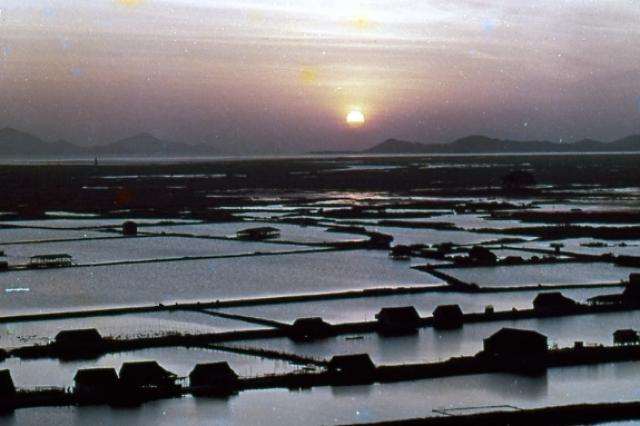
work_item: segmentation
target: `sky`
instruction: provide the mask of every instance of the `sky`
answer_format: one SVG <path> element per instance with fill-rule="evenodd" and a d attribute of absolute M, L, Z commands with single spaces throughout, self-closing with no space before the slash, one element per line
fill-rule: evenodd
<path fill-rule="evenodd" d="M 10 126 L 33 133 L 46 140 L 65 139 L 80 145 L 99 145 L 145 131 L 162 138 L 190 143 L 206 143 L 228 153 L 296 153 L 314 150 L 359 150 L 391 137 L 428 143 L 447 142 L 473 133 L 503 138 L 568 142 L 585 138 L 609 140 L 640 132 L 640 0 L 459 0 L 354 0 L 0 0 L 0 127 Z M 356 128 L 344 120 L 351 111 L 360 111 L 366 122 Z"/>

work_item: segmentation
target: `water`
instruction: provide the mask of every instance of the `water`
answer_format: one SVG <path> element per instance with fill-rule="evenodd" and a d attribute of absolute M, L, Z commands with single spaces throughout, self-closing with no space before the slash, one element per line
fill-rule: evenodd
<path fill-rule="evenodd" d="M 317 356 L 328 359 L 335 354 L 345 354 L 368 353 L 376 364 L 420 363 L 442 361 L 460 355 L 474 355 L 483 349 L 483 340 L 502 328 L 506 327 L 535 330 L 547 336 L 550 344 L 560 347 L 571 347 L 575 341 L 582 341 L 586 344 L 600 344 L 611 345 L 613 332 L 619 328 L 640 328 L 640 312 L 625 312 L 621 313 L 526 320 L 503 321 L 469 324 L 458 330 L 436 330 L 432 328 L 423 328 L 413 335 L 385 337 L 374 333 L 360 334 L 363 338 L 356 340 L 347 339 L 343 336 L 319 340 L 307 343 L 297 343 L 285 338 L 257 340 L 246 343 L 251 346 L 264 347 L 276 350 L 283 350 L 307 356 Z"/>
<path fill-rule="evenodd" d="M 555 264 L 529 265 L 501 267 L 476 267 L 444 270 L 446 273 L 464 281 L 476 283 L 482 286 L 514 286 L 544 284 L 566 284 L 618 282 L 628 279 L 630 273 L 637 272 L 637 269 L 617 266 L 605 263 L 561 263 Z"/>
<path fill-rule="evenodd" d="M 141 229 L 141 231 L 148 232 L 156 232 L 179 233 L 222 237 L 227 236 L 235 236 L 237 231 L 248 228 L 267 226 L 272 226 L 280 229 L 280 237 L 274 240 L 299 242 L 302 243 L 315 243 L 356 240 L 364 240 L 368 237 L 358 234 L 328 232 L 325 227 L 309 226 L 301 226 L 289 224 L 254 221 L 248 222 L 227 222 L 223 223 L 188 225 L 165 227 L 146 227 Z"/>
<path fill-rule="evenodd" d="M 449 242 L 462 245 L 467 245 L 499 240 L 505 238 L 505 235 L 493 234 L 483 234 L 464 231 L 455 231 L 401 227 L 385 226 L 369 226 L 368 229 L 392 235 L 394 239 L 393 243 L 406 245 L 413 244 L 425 244 L 429 245 L 438 244 Z M 519 237 L 509 236 L 511 238 L 521 238 Z M 521 237 L 526 240 L 528 237 Z"/>
<path fill-rule="evenodd" d="M 550 244 L 559 243 L 565 245 L 560 249 L 563 251 L 582 254 L 600 255 L 610 253 L 617 255 L 623 255 L 640 256 L 640 240 L 626 240 L 622 241 L 612 240 L 603 240 L 591 238 L 573 238 L 571 239 L 539 241 L 516 244 L 509 244 L 515 246 L 525 246 L 531 248 L 551 249 Z M 590 245 L 594 243 L 604 245 L 601 247 L 585 246 L 584 244 Z"/>
<path fill-rule="evenodd" d="M 166 312 L 84 318 L 74 318 L 57 320 L 5 323 L 0 325 L 0 343 L 2 347 L 13 347 L 49 343 L 59 331 L 90 327 L 97 329 L 104 337 L 131 338 L 146 336 L 156 336 L 168 334 L 189 334 L 222 332 L 235 330 L 256 329 L 256 325 L 240 321 L 221 318 L 198 312 L 186 311 L 170 311 Z"/>
<path fill-rule="evenodd" d="M 283 374 L 295 371 L 298 367 L 283 361 L 266 359 L 257 357 L 205 349 L 183 348 L 152 348 L 135 351 L 108 354 L 94 360 L 62 361 L 51 359 L 22 360 L 10 358 L 0 363 L 0 369 L 9 368 L 15 385 L 20 388 L 32 388 L 40 386 L 49 386 L 68 387 L 73 386 L 73 377 L 78 369 L 98 367 L 109 367 L 119 370 L 123 362 L 130 362 L 155 360 L 166 369 L 176 374 L 180 377 L 186 377 L 197 363 L 227 361 L 232 369 L 239 375 L 244 377 L 271 374 Z"/>
<path fill-rule="evenodd" d="M 359 251 L 277 255 L 224 259 L 202 260 L 100 267 L 39 270 L 0 274 L 0 287 L 4 294 L 0 301 L 0 308 L 5 315 L 22 313 L 116 305 L 171 303 L 178 301 L 208 300 L 289 294 L 310 293 L 379 287 L 433 284 L 439 281 L 428 274 L 411 269 L 407 263 L 391 261 L 385 251 Z M 30 288 L 29 292 L 6 293 L 5 288 Z"/>
<path fill-rule="evenodd" d="M 19 245 L 6 245 L 2 247 L 10 264 L 23 264 L 28 263 L 30 257 L 41 254 L 58 253 L 66 253 L 72 255 L 75 263 L 82 264 L 101 262 L 110 262 L 134 260 L 173 258 L 191 256 L 215 256 L 243 254 L 257 252 L 271 252 L 300 250 L 300 246 L 288 245 L 278 245 L 255 242 L 249 242 L 180 237 L 140 237 L 136 238 L 113 238 L 97 241 L 67 241 Z"/>
<path fill-rule="evenodd" d="M 80 425 L 121 424 L 313 425 L 373 421 L 433 415 L 433 409 L 509 403 L 523 408 L 562 404 L 640 399 L 638 363 L 618 363 L 597 366 L 551 369 L 545 378 L 529 378 L 504 374 L 481 375 L 368 386 L 323 387 L 301 392 L 281 390 L 247 391 L 228 399 L 186 398 L 145 403 L 140 409 L 112 410 L 107 407 L 71 407 L 17 410 L 13 415 L 0 417 L 1 425 L 62 424 Z M 391 261 L 385 250 L 355 250 L 339 252 L 306 253 L 221 259 L 0 273 L 0 309 L 2 315 L 100 307 L 314 293 L 381 287 L 443 284 L 431 275 L 411 268 L 426 261 L 417 257 L 408 262 Z M 230 255 L 253 252 L 272 253 L 284 250 L 306 250 L 316 243 L 363 239 L 362 235 L 327 232 L 323 226 L 302 226 L 255 220 L 215 223 L 176 220 L 173 225 L 156 220 L 137 220 L 140 232 L 160 234 L 149 238 L 119 238 L 117 234 L 99 231 L 98 227 L 119 228 L 123 220 L 83 218 L 11 222 L 31 228 L 0 229 L 0 241 L 10 263 L 21 263 L 37 253 L 68 252 L 79 263 L 210 255 Z M 337 354 L 368 352 L 377 364 L 394 364 L 443 360 L 454 356 L 475 354 L 482 349 L 483 339 L 505 326 L 536 330 L 548 336 L 551 345 L 570 346 L 577 340 L 590 344 L 611 344 L 613 331 L 622 328 L 640 329 L 640 311 L 608 314 L 470 324 L 459 330 L 445 331 L 423 328 L 415 335 L 390 338 L 368 333 L 355 340 L 342 336 L 301 344 L 284 338 L 232 342 L 236 345 L 279 350 L 326 360 Z M 426 317 L 440 304 L 459 304 L 464 312 L 482 312 L 488 304 L 499 310 L 530 308 L 537 291 L 486 294 L 432 293 L 242 307 L 222 311 L 291 323 L 299 317 L 320 316 L 332 323 L 372 320 L 381 307 L 413 305 Z M 290 363 L 196 348 L 157 348 L 106 355 L 94 361 L 20 360 L 12 358 L 0 363 L 0 368 L 10 368 L 16 384 L 26 387 L 42 385 L 70 386 L 76 369 L 99 366 L 119 367 L 123 362 L 153 359 L 183 377 L 198 363 L 226 360 L 242 376 L 290 372 L 298 368 Z M 160 313 L 39 322 L 8 323 L 0 325 L 0 348 L 46 343 L 62 329 L 95 327 L 106 337 L 156 336 L 165 333 L 206 333 L 259 328 L 263 326 L 191 312 Z M 605 263 L 572 263 L 568 264 L 452 269 L 444 271 L 456 277 L 487 286 L 620 282 L 637 269 L 616 267 Z M 377 219 L 362 219 L 368 229 L 393 234 L 396 244 L 453 242 L 459 244 L 476 244 L 501 239 L 504 235 L 469 232 L 475 228 L 502 228 L 520 225 L 516 220 L 492 220 L 480 214 L 456 214 L 442 210 L 390 208 L 391 213 L 415 212 L 426 216 L 410 220 L 449 222 L 465 230 L 453 231 L 376 226 Z M 324 205 L 373 205 L 410 199 L 381 193 L 337 193 L 308 195 L 308 201 L 288 205 L 280 196 L 262 199 L 265 205 L 233 207 L 249 216 L 277 217 Z M 257 226 L 275 226 L 281 230 L 279 241 L 293 241 L 300 245 L 184 237 L 161 236 L 163 232 L 219 237 L 234 236 L 238 230 Z M 638 254 L 638 241 L 628 241 L 629 247 L 584 247 L 580 245 L 593 239 L 563 239 L 566 250 L 598 254 L 611 251 L 621 254 Z M 579 301 L 605 293 L 620 293 L 622 288 L 596 289 L 563 289 L 565 295 Z M 114 236 L 106 240 L 29 244 L 18 243 L 25 240 Z M 527 237 L 521 247 L 548 248 L 550 241 L 536 241 Z M 530 258 L 534 254 L 499 248 L 498 256 L 517 255 Z M 562 208 L 591 204 L 569 202 L 556 204 Z M 414 197 L 418 199 L 439 201 L 443 198 Z M 479 200 L 461 197 L 460 202 Z"/>
<path fill-rule="evenodd" d="M 633 401 L 640 398 L 640 362 L 628 362 L 593 366 L 550 369 L 546 376 L 533 378 L 507 374 L 475 375 L 397 383 L 377 384 L 370 386 L 320 387 L 307 391 L 268 390 L 248 391 L 228 399 L 196 398 L 188 397 L 150 402 L 136 409 L 114 410 L 104 406 L 41 408 L 19 410 L 1 420 L 8 426 L 27 426 L 46 423 L 82 426 L 119 424 L 136 425 L 172 425 L 197 426 L 202 425 L 241 426 L 264 425 L 297 426 L 302 424 L 326 425 L 377 421 L 436 415 L 434 409 L 510 404 L 522 408 L 595 402 Z"/>
<path fill-rule="evenodd" d="M 267 305 L 225 309 L 225 312 L 256 316 L 291 323 L 298 318 L 312 316 L 320 316 L 326 321 L 334 323 L 369 321 L 373 320 L 382 307 L 405 306 L 414 306 L 422 316 L 430 316 L 437 306 L 448 304 L 458 304 L 465 313 L 483 312 L 486 306 L 491 305 L 497 311 L 515 309 L 530 309 L 538 291 L 526 291 L 521 292 L 490 294 L 471 294 L 450 292 L 442 293 L 438 292 L 353 299 L 334 300 L 298 303 L 289 303 L 285 305 Z M 622 292 L 622 288 L 596 288 L 592 289 L 576 289 L 562 290 L 562 294 L 577 301 L 584 302 L 589 298 L 604 294 Z"/>
<path fill-rule="evenodd" d="M 85 230 L 69 230 L 63 229 L 59 230 L 51 229 L 27 228 L 0 228 L 0 249 L 6 251 L 5 243 L 15 243 L 29 241 L 36 241 L 56 239 L 93 238 L 114 236 L 113 234 L 109 235 L 101 232 Z"/>

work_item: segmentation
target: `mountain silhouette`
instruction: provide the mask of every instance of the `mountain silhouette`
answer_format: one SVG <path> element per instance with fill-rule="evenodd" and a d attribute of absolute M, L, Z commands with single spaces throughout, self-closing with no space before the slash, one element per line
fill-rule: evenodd
<path fill-rule="evenodd" d="M 192 145 L 183 143 L 164 140 L 160 139 L 149 133 L 141 133 L 136 135 L 110 143 L 110 144 L 94 147 L 89 150 L 92 154 L 103 156 L 141 156 L 164 157 L 210 155 L 215 155 L 215 149 L 205 145 Z"/>
<path fill-rule="evenodd" d="M 195 145 L 163 140 L 148 133 L 143 133 L 105 145 L 90 147 L 81 147 L 64 140 L 58 140 L 54 142 L 47 142 L 29 133 L 12 128 L 7 127 L 0 129 L 0 158 L 74 158 L 91 156 L 110 157 L 178 157 L 215 155 L 217 151 L 206 145 Z"/>
<path fill-rule="evenodd" d="M 400 154 L 423 153 L 515 153 L 568 152 L 594 152 L 617 151 L 640 151 L 640 135 L 633 135 L 610 142 L 603 142 L 590 139 L 586 139 L 570 143 L 565 143 L 546 141 L 520 141 L 496 139 L 481 135 L 472 135 L 444 144 L 428 144 L 392 139 L 388 139 L 361 152 L 375 154 Z"/>

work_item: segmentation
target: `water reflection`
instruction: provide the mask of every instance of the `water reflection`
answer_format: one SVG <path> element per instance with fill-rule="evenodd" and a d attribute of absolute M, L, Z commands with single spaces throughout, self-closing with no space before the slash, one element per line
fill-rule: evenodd
<path fill-rule="evenodd" d="M 539 400 L 545 398 L 548 394 L 548 377 L 546 373 L 543 375 L 533 377 L 513 374 L 497 374 L 491 377 L 491 379 L 485 381 L 487 391 L 498 396 L 505 398 L 505 400 L 522 399 L 533 401 Z"/>

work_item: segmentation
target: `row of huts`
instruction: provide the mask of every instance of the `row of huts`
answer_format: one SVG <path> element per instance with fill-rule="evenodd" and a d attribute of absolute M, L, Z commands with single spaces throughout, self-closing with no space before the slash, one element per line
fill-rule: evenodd
<path fill-rule="evenodd" d="M 117 373 L 115 368 L 95 368 L 81 369 L 76 372 L 72 392 L 79 403 L 111 402 L 124 404 L 137 403 L 143 400 L 178 395 L 185 391 L 198 395 L 229 395 L 240 389 L 240 379 L 234 370 L 225 362 L 218 362 L 197 364 L 189 374 L 187 383 L 175 374 L 165 369 L 155 361 L 125 362 Z M 484 340 L 482 355 L 485 359 L 518 360 L 544 359 L 548 349 L 547 337 L 535 331 L 509 328 L 503 328 Z M 373 375 L 377 368 L 368 354 L 335 355 L 327 364 L 327 373 L 333 376 L 339 384 L 341 379 L 346 383 L 373 381 Z M 16 390 L 9 371 L 4 369 L 0 373 L 0 400 L 8 400 L 16 396 Z"/>

